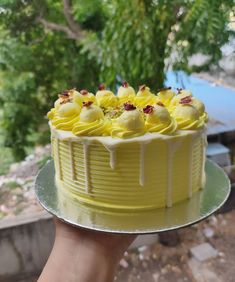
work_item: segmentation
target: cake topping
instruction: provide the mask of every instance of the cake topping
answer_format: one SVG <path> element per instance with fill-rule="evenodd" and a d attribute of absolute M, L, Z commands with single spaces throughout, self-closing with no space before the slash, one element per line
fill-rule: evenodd
<path fill-rule="evenodd" d="M 163 92 L 169 90 L 173 89 L 171 88 L 173 87 L 166 87 L 159 89 L 158 92 Z"/>
<path fill-rule="evenodd" d="M 180 94 L 183 89 L 181 88 L 177 88 L 177 94 Z"/>
<path fill-rule="evenodd" d="M 152 106 L 148 106 L 144 108 L 144 113 L 147 114 L 145 123 L 146 127 L 149 132 L 156 132 L 168 134 L 171 134 L 175 132 L 177 128 L 177 125 L 174 118 L 171 117 L 168 111 L 165 107 L 160 106 L 158 105 Z"/>
<path fill-rule="evenodd" d="M 143 111 L 145 114 L 149 114 L 153 112 L 154 107 L 150 105 L 147 105 L 143 110 Z"/>
<path fill-rule="evenodd" d="M 119 106 L 123 106 L 124 103 L 128 102 L 133 103 L 134 99 L 136 95 L 135 91 L 127 82 L 123 82 L 122 86 L 119 87 L 117 95 L 118 99 L 118 104 Z"/>
<path fill-rule="evenodd" d="M 83 106 L 86 107 L 88 107 L 92 105 L 94 103 L 91 101 L 87 101 L 89 102 L 83 102 Z"/>
<path fill-rule="evenodd" d="M 139 86 L 139 91 L 144 91 L 146 89 L 146 85 L 143 85 Z"/>
<path fill-rule="evenodd" d="M 181 98 L 179 102 L 181 104 L 182 104 L 186 105 L 192 103 L 192 99 L 191 96 L 186 96 L 182 98 Z"/>
<path fill-rule="evenodd" d="M 176 129 L 176 121 L 179 129 L 188 130 L 197 130 L 204 126 L 208 119 L 204 104 L 199 100 L 192 96 L 190 91 L 182 89 L 178 89 L 178 95 L 169 87 L 163 88 L 155 95 L 151 92 L 149 87 L 145 85 L 140 86 L 136 96 L 135 91 L 125 80 L 118 90 L 117 96 L 111 91 L 107 89 L 104 84 L 100 85 L 96 95 L 93 94 L 84 89 L 79 92 L 76 89 L 64 90 L 54 104 L 54 108 L 48 113 L 48 117 L 51 121 L 51 123 L 56 129 L 69 130 L 79 135 L 86 136 L 92 135 L 99 136 L 110 135 L 114 137 L 129 138 L 145 134 L 147 132 L 157 132 L 163 134 L 172 134 Z M 76 131 L 73 130 L 76 122 Z M 90 130 L 88 135 L 87 127 Z M 86 122 L 86 126 L 82 125 Z M 92 126 L 88 125 L 92 122 Z M 111 129 L 108 132 L 107 128 Z"/>
<path fill-rule="evenodd" d="M 64 90 L 63 92 L 58 95 L 58 96 L 62 98 L 67 97 L 71 96 L 70 95 L 69 90 Z"/>
<path fill-rule="evenodd" d="M 128 103 L 124 103 L 124 109 L 127 111 L 135 110 L 137 108 L 132 104 Z"/>
<path fill-rule="evenodd" d="M 162 102 L 158 101 L 156 104 L 162 107 L 166 107 L 165 106 Z"/>
<path fill-rule="evenodd" d="M 104 84 L 103 84 L 99 86 L 99 90 L 97 92 L 95 98 L 96 96 L 96 101 L 98 105 L 99 106 L 105 109 L 106 109 L 110 107 L 115 107 L 117 104 L 117 98 L 111 90 L 106 89 Z"/>
<path fill-rule="evenodd" d="M 103 83 L 99 85 L 98 90 L 101 91 L 106 89 L 105 83 L 104 85 Z"/>
<path fill-rule="evenodd" d="M 125 80 L 122 84 L 122 86 L 126 88 L 130 86 L 129 85 Z"/>
<path fill-rule="evenodd" d="M 79 92 L 83 95 L 87 95 L 88 93 L 89 92 L 85 89 L 84 89 Z"/>

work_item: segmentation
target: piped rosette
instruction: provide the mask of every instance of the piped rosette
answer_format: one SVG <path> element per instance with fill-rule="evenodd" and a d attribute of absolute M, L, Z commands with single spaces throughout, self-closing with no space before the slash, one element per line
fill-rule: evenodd
<path fill-rule="evenodd" d="M 95 105 L 96 101 L 96 98 L 94 94 L 90 92 L 89 92 L 85 89 L 81 89 L 79 93 L 80 93 L 82 98 L 82 102 L 90 102 L 90 101 L 94 103 Z"/>
<path fill-rule="evenodd" d="M 148 105 L 142 110 L 145 114 L 146 118 L 145 125 L 147 129 L 147 131 L 153 133 L 153 132 L 157 132 L 163 134 L 170 134 L 168 135 L 175 133 L 177 129 L 177 124 L 174 118 L 170 116 L 169 112 L 161 102 L 157 102 L 159 103 L 153 106 L 149 105 Z"/>
<path fill-rule="evenodd" d="M 125 81 L 126 82 L 123 82 L 122 86 L 119 87 L 117 94 L 118 101 L 118 105 L 121 106 L 125 103 L 133 103 L 136 95 L 134 88 L 132 87 Z"/>
<path fill-rule="evenodd" d="M 129 103 L 125 103 L 124 106 L 125 111 L 121 114 L 119 118 L 118 118 L 114 121 L 113 122 L 111 130 L 111 135 L 112 137 L 125 138 L 130 138 L 140 136 L 145 134 L 146 132 L 144 119 L 142 114 L 134 105 Z"/>
<path fill-rule="evenodd" d="M 103 84 L 102 83 L 99 87 L 99 90 L 97 92 L 95 98 L 96 96 L 97 105 L 103 108 L 112 108 L 117 106 L 117 98 L 112 91 L 106 89 L 105 85 Z"/>
<path fill-rule="evenodd" d="M 77 136 L 105 136 L 109 135 L 111 125 L 111 121 L 108 119 L 104 117 L 104 114 L 101 108 L 96 105 L 94 105 L 92 101 L 87 101 L 89 102 L 84 102 L 83 105 L 80 115 L 80 117 L 79 121 L 74 124 L 72 131 L 73 134 Z"/>
<path fill-rule="evenodd" d="M 156 97 L 152 92 L 151 94 L 150 88 L 145 85 L 143 85 L 139 87 L 139 91 L 138 91 L 134 100 L 134 105 L 139 108 L 142 108 L 146 106 L 147 105 L 154 105 L 156 102 Z"/>
<path fill-rule="evenodd" d="M 170 104 L 172 100 L 176 95 L 177 94 L 173 91 L 172 91 L 171 87 L 168 87 L 160 89 L 159 90 L 157 94 L 157 103 L 158 101 L 164 104 L 164 106 L 168 107 Z"/>
<path fill-rule="evenodd" d="M 178 94 L 173 97 L 172 98 L 168 106 L 168 109 L 170 113 L 174 111 L 175 109 L 179 104 L 182 98 L 183 99 L 187 97 L 192 97 L 192 92 L 187 90 L 179 89 L 178 87 L 177 91 L 178 89 Z"/>
<path fill-rule="evenodd" d="M 180 100 L 178 105 L 176 107 L 172 113 L 172 116 L 176 119 L 178 126 L 179 129 L 190 130 L 195 130 L 204 127 L 205 121 L 203 116 L 200 116 L 200 114 L 197 108 L 193 105 L 193 101 L 191 96 L 186 96 Z"/>
<path fill-rule="evenodd" d="M 74 102 L 70 91 L 65 91 L 61 94 L 59 94 L 59 99 L 54 103 L 55 108 L 52 108 L 50 112 L 49 111 L 47 115 L 50 120 L 51 120 L 51 124 L 57 129 L 59 129 L 67 131 L 71 131 L 73 127 L 74 123 L 76 123 L 79 119 L 79 114 L 81 110 L 81 108 L 79 104 Z"/>

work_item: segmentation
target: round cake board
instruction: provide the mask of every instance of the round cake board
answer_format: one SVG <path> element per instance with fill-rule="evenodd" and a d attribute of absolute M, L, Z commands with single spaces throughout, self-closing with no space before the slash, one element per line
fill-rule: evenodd
<path fill-rule="evenodd" d="M 194 193 L 191 199 L 179 203 L 170 208 L 162 208 L 151 210 L 136 212 L 127 211 L 117 212 L 92 207 L 71 199 L 65 199 L 59 201 L 57 194 L 57 188 L 55 184 L 55 173 L 53 161 L 49 161 L 40 171 L 36 179 L 35 186 L 36 195 L 41 205 L 49 212 L 61 220 L 74 226 L 92 230 L 112 233 L 127 234 L 144 234 L 155 233 L 177 229 L 191 225 L 200 221 L 208 217 L 221 207 L 228 198 L 230 191 L 230 183 L 229 179 L 223 170 L 213 162 L 207 160 L 205 168 L 206 176 L 206 183 L 204 188 L 198 192 Z"/>

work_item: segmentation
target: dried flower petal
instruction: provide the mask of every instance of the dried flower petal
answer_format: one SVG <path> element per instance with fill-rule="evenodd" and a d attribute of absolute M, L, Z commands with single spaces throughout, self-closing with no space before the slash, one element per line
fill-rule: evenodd
<path fill-rule="evenodd" d="M 99 85 L 98 89 L 99 91 L 104 90 L 106 89 L 105 84 L 104 85 L 103 83 Z"/>
<path fill-rule="evenodd" d="M 146 85 L 141 85 L 140 87 L 139 85 L 139 90 L 142 91 L 144 91 L 146 87 Z"/>
<path fill-rule="evenodd" d="M 159 89 L 158 92 L 163 92 L 169 90 L 173 89 L 171 88 L 173 87 L 166 87 Z"/>
<path fill-rule="evenodd" d="M 87 101 L 89 102 L 83 102 L 83 106 L 86 107 L 88 107 L 92 105 L 94 103 L 91 101 Z"/>
<path fill-rule="evenodd" d="M 149 105 L 147 105 L 143 110 L 143 111 L 145 114 L 149 114 L 153 112 L 154 108 L 153 106 Z"/>
<path fill-rule="evenodd" d="M 189 104 L 193 101 L 192 100 L 191 96 L 185 96 L 187 97 L 183 97 L 180 101 L 179 103 L 182 104 Z"/>
<path fill-rule="evenodd" d="M 127 111 L 134 110 L 137 108 L 132 104 L 128 103 L 124 103 L 124 109 Z"/>
<path fill-rule="evenodd" d="M 79 92 L 83 95 L 87 95 L 88 93 L 89 92 L 85 89 L 84 89 Z"/>
<path fill-rule="evenodd" d="M 125 80 L 122 84 L 122 86 L 126 88 L 130 86 L 129 85 Z"/>
<path fill-rule="evenodd" d="M 63 92 L 59 94 L 60 99 L 61 98 L 65 98 L 69 97 L 70 93 L 69 95 L 69 90 L 64 90 Z"/>
<path fill-rule="evenodd" d="M 158 101 L 160 102 L 155 103 L 160 106 L 165 107 L 165 106 L 162 102 Z"/>

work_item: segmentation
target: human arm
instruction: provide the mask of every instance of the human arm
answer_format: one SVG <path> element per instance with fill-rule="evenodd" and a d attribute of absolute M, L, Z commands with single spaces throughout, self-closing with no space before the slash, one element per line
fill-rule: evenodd
<path fill-rule="evenodd" d="M 125 235 L 111 234 L 99 232 L 95 232 L 70 226 L 56 219 L 56 233 L 55 242 L 52 251 L 40 277 L 38 281 L 41 282 L 90 282 L 94 281 L 99 282 L 109 282 L 113 281 L 116 269 L 123 254 L 128 247 L 135 238 L 133 235 Z"/>

